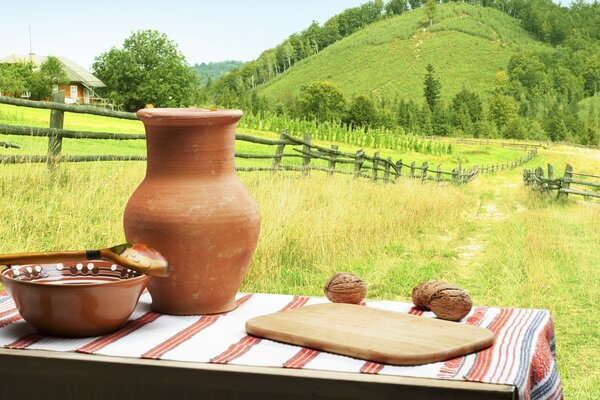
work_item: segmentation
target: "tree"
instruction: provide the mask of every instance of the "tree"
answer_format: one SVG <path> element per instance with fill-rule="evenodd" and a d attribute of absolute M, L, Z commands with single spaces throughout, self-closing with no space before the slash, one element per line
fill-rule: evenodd
<path fill-rule="evenodd" d="M 130 110 L 138 109 L 149 103 L 159 107 L 175 107 L 188 106 L 198 85 L 198 77 L 194 70 L 186 64 L 185 58 L 179 51 L 177 45 L 164 34 L 154 30 L 146 30 L 133 33 L 130 37 L 125 40 L 122 49 L 113 48 L 97 57 L 93 65 L 93 69 L 97 77 L 108 86 L 108 97 Z"/>
<path fill-rule="evenodd" d="M 441 84 L 438 79 L 434 75 L 434 70 L 432 65 L 428 63 L 427 68 L 427 72 L 425 76 L 424 83 L 424 94 L 426 102 L 429 107 L 430 111 L 434 111 L 440 100 L 441 92 Z"/>
<path fill-rule="evenodd" d="M 41 65 L 38 71 L 34 71 L 30 85 L 30 90 L 33 98 L 41 99 L 51 97 L 53 85 L 67 84 L 70 80 L 63 68 L 61 62 L 55 57 L 48 57 Z"/>
<path fill-rule="evenodd" d="M 460 92 L 456 94 L 452 100 L 451 108 L 452 110 L 452 121 L 453 125 L 467 133 L 474 134 L 473 128 L 475 123 L 481 120 L 483 111 L 482 101 L 477 93 L 471 92 L 464 87 Z"/>
<path fill-rule="evenodd" d="M 496 93 L 489 98 L 490 119 L 496 124 L 499 131 L 503 131 L 510 121 L 518 117 L 518 107 L 516 101 L 512 97 L 505 95 Z"/>
<path fill-rule="evenodd" d="M 426 0 L 425 3 L 425 13 L 429 21 L 429 25 L 431 28 L 433 21 L 433 19 L 437 13 L 436 0 Z"/>
<path fill-rule="evenodd" d="M 29 90 L 29 84 L 33 71 L 33 64 L 28 62 L 29 63 L 4 63 L 0 64 L 0 94 L 4 95 L 8 94 L 17 97 L 21 96 L 25 92 Z"/>
<path fill-rule="evenodd" d="M 410 3 L 411 10 L 413 10 L 422 6 L 423 4 L 423 0 L 408 0 L 409 5 Z"/>
<path fill-rule="evenodd" d="M 593 54 L 588 57 L 586 63 L 585 70 L 583 74 L 584 80 L 584 86 L 585 92 L 587 96 L 593 96 L 600 91 L 600 56 L 597 54 Z"/>
<path fill-rule="evenodd" d="M 372 100 L 366 96 L 362 95 L 358 95 L 352 99 L 345 120 L 346 123 L 354 127 L 362 126 L 366 129 L 375 125 L 377 118 L 377 112 L 374 104 Z"/>
<path fill-rule="evenodd" d="M 385 14 L 388 16 L 399 15 L 407 11 L 409 7 L 408 2 L 407 0 L 390 0 L 385 6 Z"/>
<path fill-rule="evenodd" d="M 339 121 L 344 113 L 346 105 L 346 100 L 344 96 L 337 86 L 331 82 L 327 81 L 315 81 L 306 85 L 301 88 L 297 104 L 300 114 L 304 117 L 312 118 L 320 122 L 336 120 Z"/>

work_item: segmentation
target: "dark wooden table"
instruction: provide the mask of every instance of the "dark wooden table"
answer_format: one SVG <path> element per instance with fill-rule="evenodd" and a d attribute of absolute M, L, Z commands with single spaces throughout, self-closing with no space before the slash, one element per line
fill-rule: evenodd
<path fill-rule="evenodd" d="M 517 400 L 518 396 L 515 386 L 458 381 L 308 370 L 242 366 L 140 359 L 37 350 L 13 350 L 0 348 L 1 399 L 86 399 L 156 399 L 167 400 L 192 398 L 197 399 L 280 399 L 284 400 L 307 399 L 373 399 L 448 400 L 452 399 L 493 400 Z"/>

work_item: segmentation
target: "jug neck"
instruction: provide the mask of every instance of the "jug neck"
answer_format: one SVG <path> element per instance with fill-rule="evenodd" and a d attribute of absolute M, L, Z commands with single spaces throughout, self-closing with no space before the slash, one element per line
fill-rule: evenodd
<path fill-rule="evenodd" d="M 235 132 L 236 124 L 243 114 L 240 110 L 222 110 L 162 108 L 138 110 L 137 115 L 145 125 L 147 144 L 147 176 L 173 175 L 190 176 L 233 174 L 235 170 L 234 152 L 235 144 Z"/>
<path fill-rule="evenodd" d="M 235 124 L 217 126 L 193 126 L 183 127 L 155 126 L 147 130 L 147 176 L 174 175 L 187 175 L 192 176 L 233 174 L 235 170 L 234 152 L 235 148 Z"/>

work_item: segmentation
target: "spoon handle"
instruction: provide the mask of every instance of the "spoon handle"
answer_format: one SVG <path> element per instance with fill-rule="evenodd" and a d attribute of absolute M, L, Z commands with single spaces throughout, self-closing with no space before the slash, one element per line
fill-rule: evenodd
<path fill-rule="evenodd" d="M 51 252 L 29 253 L 20 253 L 0 255 L 0 265 L 31 264 L 38 263 L 48 263 L 71 262 L 86 260 L 86 251 L 65 251 L 63 252 Z"/>

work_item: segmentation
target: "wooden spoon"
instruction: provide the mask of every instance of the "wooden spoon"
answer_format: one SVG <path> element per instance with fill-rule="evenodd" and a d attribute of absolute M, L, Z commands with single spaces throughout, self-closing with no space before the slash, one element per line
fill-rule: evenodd
<path fill-rule="evenodd" d="M 0 265 L 7 265 L 41 263 L 54 263 L 87 260 L 107 260 L 128 268 L 150 276 L 167 277 L 170 273 L 170 266 L 166 259 L 159 253 L 155 250 L 143 244 L 130 244 L 126 243 L 105 249 L 97 250 L 32 253 L 12 254 L 0 255 Z"/>

